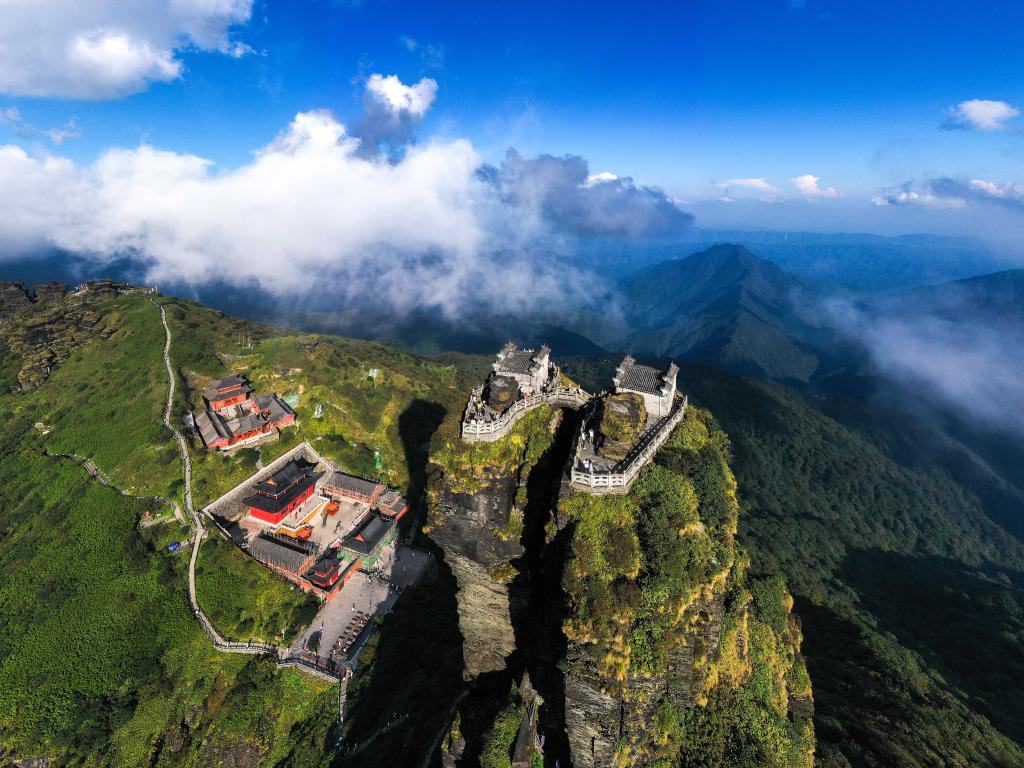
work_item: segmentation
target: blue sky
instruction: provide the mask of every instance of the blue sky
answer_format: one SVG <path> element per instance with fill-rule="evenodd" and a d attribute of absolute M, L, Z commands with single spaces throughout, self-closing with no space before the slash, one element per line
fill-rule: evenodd
<path fill-rule="evenodd" d="M 899 232 L 928 231 L 977 234 L 996 240 L 1024 240 L 1024 101 L 1019 52 L 1024 6 L 1016 2 L 840 2 L 836 0 L 709 0 L 683 3 L 399 2 L 395 0 L 142 0 L 130 5 L 111 0 L 12 0 L 0 9 L 0 145 L 7 145 L 9 188 L 18 188 L 19 229 L 0 233 L 0 246 L 46 242 L 103 254 L 121 247 L 152 248 L 152 232 L 166 228 L 178 241 L 174 258 L 206 250 L 209 234 L 181 231 L 198 213 L 161 207 L 158 192 L 183 184 L 230 203 L 222 188 L 271 171 L 255 167 L 277 136 L 343 136 L 333 123 L 293 123 L 297 116 L 323 109 L 374 152 L 353 151 L 371 166 L 338 164 L 345 196 L 366 171 L 368 188 L 389 196 L 396 168 L 415 173 L 402 158 L 412 144 L 442 148 L 422 176 L 424 212 L 440 193 L 458 201 L 443 212 L 473 220 L 475 242 L 492 243 L 495 231 L 584 235 L 613 207 L 650 213 L 656 233 L 667 232 L 663 201 L 644 187 L 657 187 L 698 226 Z M 570 167 L 502 163 L 510 146 L 527 160 L 543 154 L 583 156 L 591 174 L 608 173 L 636 181 L 575 178 Z M 389 77 L 407 100 L 416 84 L 430 84 L 424 104 L 385 107 L 368 85 L 373 75 Z M 104 210 L 32 211 L 21 201 L 83 194 L 111 201 Z M 431 248 L 474 248 L 446 231 L 426 234 Z M 478 165 L 497 166 L 500 188 L 474 188 Z M 397 243 L 360 228 L 361 243 L 405 248 L 410 236 Z M 377 117 L 389 124 L 385 137 L 369 124 Z M 212 161 L 203 171 L 189 164 L 193 155 Z M 457 185 L 448 184 L 451 166 L 466 175 Z M 556 205 L 554 190 L 574 198 L 569 206 Z M 154 205 L 142 213 L 134 202 L 151 196 Z M 398 216 L 381 200 L 374 215 Z M 396 222 L 380 219 L 381 230 L 390 233 Z M 625 227 L 618 234 L 633 236 L 644 228 Z M 266 189 L 245 211 L 265 203 Z M 340 180 L 324 178 L 325 191 Z M 419 223 L 397 222 L 412 232 Z"/>
<path fill-rule="evenodd" d="M 937 130 L 947 108 L 973 97 L 1023 103 L 1018 31 L 1024 26 L 1024 6 L 1018 3 L 844 2 L 809 0 L 799 8 L 785 1 L 604 4 L 506 2 L 422 4 L 383 1 L 283 3 L 258 1 L 236 35 L 261 53 L 234 60 L 213 52 L 183 52 L 186 70 L 180 79 L 122 99 L 95 102 L 4 97 L 31 123 L 49 127 L 74 119 L 84 135 L 62 148 L 67 155 L 86 160 L 109 145 L 146 142 L 235 165 L 280 130 L 296 112 L 319 107 L 331 109 L 343 120 L 359 111 L 359 78 L 371 72 L 397 74 L 405 83 L 429 75 L 440 85 L 436 107 L 422 131 L 466 135 L 492 160 L 512 142 L 524 153 L 582 154 L 594 166 L 681 191 L 717 179 L 762 176 L 782 180 L 810 171 L 832 184 L 869 191 L 916 174 L 1020 175 L 1024 149 L 1020 137 Z M 4 139 L 18 140 L 7 124 Z"/>

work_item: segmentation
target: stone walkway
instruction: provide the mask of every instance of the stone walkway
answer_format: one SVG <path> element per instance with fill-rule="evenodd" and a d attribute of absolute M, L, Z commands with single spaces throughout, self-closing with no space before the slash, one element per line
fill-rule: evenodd
<path fill-rule="evenodd" d="M 163 425 L 171 432 L 178 444 L 183 464 L 184 480 L 184 507 L 193 529 L 193 540 L 188 575 L 189 599 L 193 612 L 218 650 L 235 653 L 254 654 L 272 653 L 281 656 L 282 649 L 274 645 L 257 643 L 239 643 L 227 641 L 220 635 L 199 605 L 196 595 L 195 570 L 202 542 L 206 532 L 201 519 L 193 504 L 191 480 L 191 461 L 186 440 L 179 430 L 172 424 L 171 417 L 176 382 L 170 355 L 172 336 L 167 321 L 165 307 L 151 298 L 152 303 L 159 308 L 162 323 L 165 333 L 165 343 L 163 353 L 163 360 L 168 376 L 169 385 L 167 400 L 163 410 Z"/>

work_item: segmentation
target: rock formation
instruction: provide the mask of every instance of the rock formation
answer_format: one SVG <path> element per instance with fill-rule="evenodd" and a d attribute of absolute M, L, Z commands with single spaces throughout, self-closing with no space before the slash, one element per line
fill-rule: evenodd
<path fill-rule="evenodd" d="M 515 624 L 525 606 L 525 586 L 514 582 L 518 573 L 514 562 L 523 556 L 522 532 L 527 480 L 533 465 L 550 445 L 561 413 L 545 406 L 525 416 L 506 437 L 493 443 L 464 444 L 456 434 L 435 439 L 444 446 L 430 455 L 433 466 L 429 492 L 431 512 L 427 528 L 430 537 L 442 547 L 445 561 L 456 577 L 460 629 L 464 639 L 465 679 L 474 680 L 484 673 L 505 670 L 507 658 L 516 651 Z"/>

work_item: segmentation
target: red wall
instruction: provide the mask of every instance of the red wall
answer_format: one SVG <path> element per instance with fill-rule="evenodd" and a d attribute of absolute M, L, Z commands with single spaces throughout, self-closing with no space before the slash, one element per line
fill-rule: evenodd
<path fill-rule="evenodd" d="M 248 393 L 241 393 L 224 399 L 216 398 L 209 401 L 210 407 L 214 409 L 222 409 L 244 402 L 248 397 Z"/>
<path fill-rule="evenodd" d="M 294 500 L 283 510 L 277 514 L 271 513 L 252 507 L 249 510 L 249 515 L 255 518 L 275 525 L 280 523 L 289 514 L 306 500 L 311 497 L 316 485 L 312 485 L 301 494 Z"/>

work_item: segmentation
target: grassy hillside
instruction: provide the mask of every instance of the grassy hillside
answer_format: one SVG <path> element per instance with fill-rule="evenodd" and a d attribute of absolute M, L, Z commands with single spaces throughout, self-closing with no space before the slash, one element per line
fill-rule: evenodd
<path fill-rule="evenodd" d="M 330 760 L 337 709 L 337 690 L 292 670 L 279 671 L 271 661 L 216 653 L 189 610 L 186 591 L 187 554 L 168 554 L 166 544 L 187 538 L 187 531 L 171 517 L 171 505 L 145 497 L 157 495 L 181 503 L 181 463 L 159 420 L 168 381 L 160 358 L 164 333 L 149 297 L 137 294 L 110 299 L 78 296 L 47 307 L 47 329 L 25 347 L 24 330 L 44 308 L 37 304 L 20 311 L 0 328 L 0 368 L 9 391 L 0 395 L 0 428 L 6 481 L 0 485 L 0 627 L 0 757 L 56 757 L 70 765 L 167 766 L 254 765 L 313 766 Z M 181 374 L 175 419 L 206 381 L 236 370 L 252 377 L 258 391 L 300 394 L 299 427 L 284 432 L 280 442 L 228 456 L 209 454 L 193 444 L 197 503 L 203 504 L 300 440 L 308 439 L 325 455 L 356 472 L 372 472 L 372 449 L 383 451 L 386 479 L 417 499 L 426 457 L 421 448 L 453 400 L 461 400 L 456 369 L 367 343 L 305 335 L 295 336 L 229 318 L 191 303 L 166 300 L 174 341 L 172 354 Z M 198 576 L 199 597 L 226 636 L 268 637 L 309 620 L 309 603 L 283 583 L 220 542 L 204 543 Z M 32 389 L 20 391 L 18 376 L 30 351 L 33 356 Z M 240 330 L 255 338 L 254 349 L 239 349 Z M 138 526 L 147 511 L 157 517 L 156 525 Z M 324 418 L 312 419 L 315 403 L 324 404 Z M 380 691 L 377 704 L 386 706 L 392 692 Z M 86 472 L 92 466 L 108 487 Z M 49 347 L 64 344 L 58 357 Z"/>
<path fill-rule="evenodd" d="M 697 401 L 712 408 L 733 442 L 740 498 L 748 510 L 740 529 L 758 570 L 783 572 L 793 590 L 806 637 L 805 648 L 815 693 L 820 765 L 832 766 L 935 765 L 1010 766 L 1024 765 L 1024 689 L 1024 545 L 986 513 L 1006 491 L 995 487 L 979 494 L 985 476 L 972 471 L 972 489 L 938 464 L 893 460 L 907 435 L 883 434 L 877 422 L 863 436 L 847 429 L 791 390 L 698 367 L 685 367 L 680 384 Z"/>

